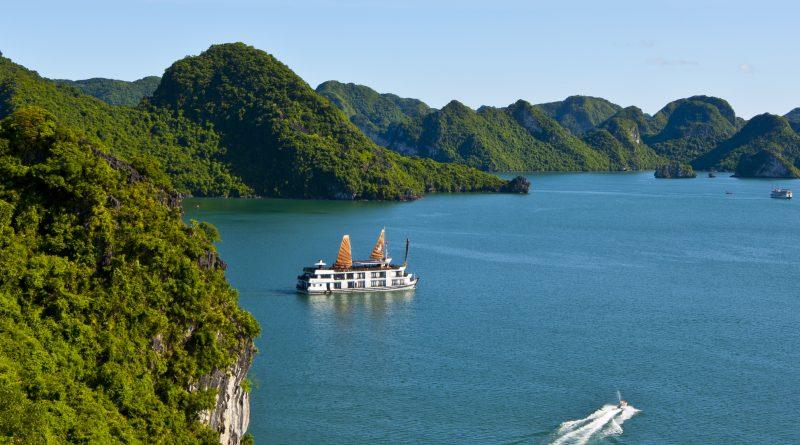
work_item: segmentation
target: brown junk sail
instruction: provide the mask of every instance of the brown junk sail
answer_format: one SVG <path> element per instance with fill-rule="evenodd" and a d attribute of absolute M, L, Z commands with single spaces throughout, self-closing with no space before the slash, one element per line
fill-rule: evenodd
<path fill-rule="evenodd" d="M 379 237 L 370 255 L 370 259 L 380 261 L 385 259 L 385 229 L 382 229 L 380 233 Z"/>
<path fill-rule="evenodd" d="M 344 235 L 341 242 L 338 254 L 337 259 L 333 266 L 334 269 L 348 269 L 352 267 L 352 262 L 351 247 L 349 235 Z"/>

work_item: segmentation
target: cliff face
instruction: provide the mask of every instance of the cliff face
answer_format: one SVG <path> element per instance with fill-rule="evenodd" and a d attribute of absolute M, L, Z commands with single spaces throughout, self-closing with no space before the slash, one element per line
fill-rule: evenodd
<path fill-rule="evenodd" d="M 659 166 L 655 171 L 655 177 L 662 179 L 674 179 L 695 178 L 696 175 L 691 166 L 680 163 L 676 161 L 675 161 Z"/>
<path fill-rule="evenodd" d="M 761 150 L 753 155 L 743 155 L 740 160 L 735 171 L 735 177 L 767 178 L 796 178 L 800 177 L 800 171 L 785 159 L 778 155 L 765 150 Z"/>
<path fill-rule="evenodd" d="M 255 349 L 253 343 L 245 343 L 242 348 L 235 363 L 226 369 L 218 370 L 201 378 L 197 385 L 193 389 L 217 389 L 216 403 L 212 410 L 201 412 L 199 417 L 201 422 L 220 432 L 220 444 L 225 445 L 239 445 L 248 427 L 250 414 L 249 403 L 249 392 L 243 388 L 243 383 L 251 364 Z"/>

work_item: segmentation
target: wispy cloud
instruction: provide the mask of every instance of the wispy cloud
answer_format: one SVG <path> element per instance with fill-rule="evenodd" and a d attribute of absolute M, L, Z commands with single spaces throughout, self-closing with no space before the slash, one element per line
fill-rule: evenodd
<path fill-rule="evenodd" d="M 754 71 L 754 67 L 751 65 L 747 63 L 743 63 L 739 65 L 739 69 L 741 73 L 748 74 L 752 74 Z"/>
<path fill-rule="evenodd" d="M 659 57 L 660 58 L 649 59 L 647 62 L 654 65 L 666 67 L 667 66 L 695 66 L 699 65 L 699 62 L 691 60 L 681 59 L 667 59 Z"/>

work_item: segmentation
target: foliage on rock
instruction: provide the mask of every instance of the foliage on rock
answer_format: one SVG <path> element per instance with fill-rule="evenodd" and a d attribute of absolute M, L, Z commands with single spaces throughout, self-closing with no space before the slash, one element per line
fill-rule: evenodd
<path fill-rule="evenodd" d="M 12 443 L 161 443 L 167 437 L 171 443 L 218 443 L 218 433 L 198 422 L 198 412 L 213 407 L 214 391 L 188 391 L 203 376 L 233 364 L 239 351 L 251 344 L 259 329 L 254 319 L 237 306 L 237 293 L 228 285 L 221 269 L 200 267 L 199 260 L 214 249 L 211 238 L 216 233 L 206 226 L 184 224 L 172 191 L 147 177 L 133 166 L 106 153 L 104 146 L 82 131 L 61 125 L 52 114 L 36 107 L 19 107 L 0 123 L 0 363 L 0 441 Z"/>

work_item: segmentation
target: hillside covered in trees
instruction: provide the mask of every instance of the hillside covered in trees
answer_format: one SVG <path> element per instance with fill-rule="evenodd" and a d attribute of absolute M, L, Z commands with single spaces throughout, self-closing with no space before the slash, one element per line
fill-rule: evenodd
<path fill-rule="evenodd" d="M 500 191 L 507 182 L 496 177 L 461 165 L 442 164 L 432 160 L 406 157 L 378 146 L 348 121 L 342 112 L 308 86 L 302 79 L 271 55 L 241 43 L 213 46 L 200 55 L 182 59 L 168 68 L 151 100 L 153 105 L 182 116 L 201 126 L 213 126 L 227 150 L 223 159 L 259 195 L 285 197 L 359 199 L 411 199 L 432 191 Z"/>
<path fill-rule="evenodd" d="M 328 98 L 345 112 L 353 122 L 376 142 L 398 152 L 434 159 L 443 162 L 463 164 L 488 171 L 600 171 L 651 168 L 662 160 L 643 144 L 626 139 L 618 141 L 615 134 L 603 134 L 610 140 L 594 137 L 588 140 L 599 143 L 597 147 L 591 147 L 583 137 L 590 128 L 614 115 L 621 108 L 601 99 L 575 96 L 562 102 L 536 105 L 521 100 L 506 107 L 482 107 L 476 111 L 454 100 L 439 110 L 432 109 L 420 101 L 400 98 L 394 95 L 380 94 L 367 87 L 330 81 L 318 86 L 317 91 Z M 412 111 L 400 104 L 414 104 Z"/>
<path fill-rule="evenodd" d="M 264 52 L 242 44 L 216 45 L 201 56 L 181 60 L 169 69 L 153 101 L 145 99 L 135 107 L 111 105 L 88 95 L 75 86 L 55 83 L 0 56 L 0 118 L 28 104 L 40 106 L 53 114 L 59 121 L 81 130 L 91 139 L 105 144 L 113 154 L 130 162 L 139 169 L 165 173 L 158 179 L 182 192 L 200 196 L 242 196 L 255 195 L 300 198 L 373 199 L 413 199 L 428 192 L 499 191 L 508 183 L 495 176 L 462 166 L 441 164 L 428 159 L 415 159 L 399 155 L 376 145 L 288 68 Z M 204 89 L 206 104 L 193 103 L 204 110 L 203 114 L 187 107 L 186 98 L 194 98 L 196 84 L 182 83 L 174 74 L 187 74 L 192 68 L 191 60 L 207 62 L 214 69 L 216 96 Z"/>
<path fill-rule="evenodd" d="M 740 170 L 741 176 L 750 176 L 747 172 L 757 167 L 758 163 L 753 164 L 754 159 L 744 157 L 753 155 L 760 151 L 764 151 L 776 154 L 780 160 L 796 167 L 800 166 L 800 134 L 793 130 L 788 120 L 784 117 L 766 113 L 754 117 L 748 121 L 742 129 L 732 137 L 724 141 L 712 150 L 695 160 L 695 165 L 699 168 L 717 168 L 729 170 L 735 170 L 742 159 L 747 159 L 748 167 Z"/>
<path fill-rule="evenodd" d="M 755 139 L 745 120 L 737 116 L 726 100 L 707 96 L 694 96 L 673 101 L 651 116 L 632 106 L 623 108 L 604 99 L 586 96 L 572 96 L 562 101 L 532 105 L 524 101 L 500 108 L 484 106 L 474 110 L 454 100 L 438 111 L 415 99 L 405 99 L 389 94 L 380 94 L 365 86 L 329 81 L 320 85 L 317 90 L 345 112 L 352 122 L 378 143 L 398 152 L 468 165 L 488 171 L 524 170 L 545 171 L 634 170 L 666 165 L 670 161 L 690 163 L 696 168 L 734 170 L 743 154 L 751 155 L 758 149 L 768 150 L 798 168 L 800 162 L 794 154 L 793 139 L 800 127 L 800 109 L 793 110 L 782 119 L 786 124 L 778 131 L 765 131 Z M 409 113 L 398 104 L 413 103 L 417 112 Z M 745 139 L 751 141 L 738 149 L 730 149 Z"/>
<path fill-rule="evenodd" d="M 183 224 L 178 193 L 129 164 L 110 155 L 104 146 L 78 128 L 71 128 L 40 107 L 19 107 L 0 122 L 0 310 L 4 313 L 0 320 L 0 440 L 4 443 L 161 443 L 168 437 L 170 443 L 219 443 L 220 433 L 198 420 L 201 410 L 214 410 L 218 388 L 202 384 L 205 376 L 243 361 L 248 366 L 259 327 L 251 315 L 238 308 L 236 292 L 227 283 L 213 243 L 219 237 L 213 226 L 201 223 Z"/>
<path fill-rule="evenodd" d="M 144 104 L 138 107 L 113 106 L 86 94 L 74 87 L 57 84 L 5 58 L 0 57 L 0 118 L 8 115 L 18 108 L 34 105 L 47 110 L 60 122 L 83 132 L 87 138 L 104 144 L 116 156 L 123 158 L 136 165 L 138 169 L 153 171 L 164 170 L 167 174 L 160 179 L 169 183 L 180 191 L 198 196 L 236 196 L 252 194 L 252 190 L 239 179 L 221 159 L 225 149 L 220 145 L 218 135 L 208 127 L 198 125 L 176 114 Z"/>
<path fill-rule="evenodd" d="M 111 105 L 137 106 L 143 98 L 150 96 L 157 87 L 160 81 L 159 76 L 149 76 L 144 78 L 129 82 L 120 80 L 101 78 L 96 78 L 81 80 L 73 80 L 57 79 L 53 81 L 58 84 L 69 85 L 77 88 L 87 94 L 95 97 Z"/>

